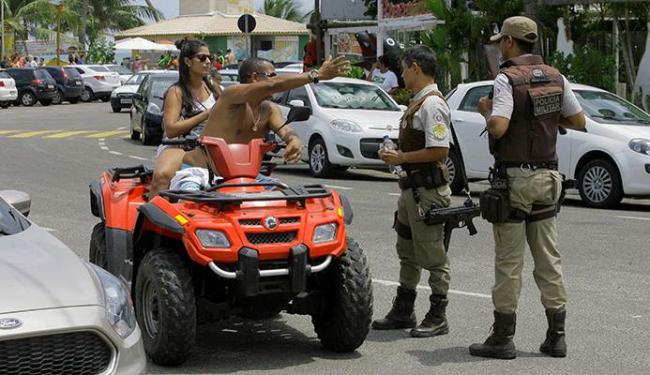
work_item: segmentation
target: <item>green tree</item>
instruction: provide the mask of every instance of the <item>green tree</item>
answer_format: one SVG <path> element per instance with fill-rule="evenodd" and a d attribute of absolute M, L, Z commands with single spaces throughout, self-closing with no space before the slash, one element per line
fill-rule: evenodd
<path fill-rule="evenodd" d="M 264 14 L 275 17 L 297 22 L 304 22 L 306 18 L 308 18 L 311 12 L 303 13 L 299 5 L 293 0 L 264 0 L 263 7 L 258 11 Z"/>

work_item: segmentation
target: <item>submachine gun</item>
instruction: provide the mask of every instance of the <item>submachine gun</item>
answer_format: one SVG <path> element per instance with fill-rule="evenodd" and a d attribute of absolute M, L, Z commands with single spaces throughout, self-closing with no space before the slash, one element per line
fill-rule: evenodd
<path fill-rule="evenodd" d="M 450 129 L 458 157 L 458 164 L 455 168 L 463 180 L 463 189 L 467 196 L 462 206 L 439 208 L 433 206 L 423 213 L 422 219 L 426 225 L 434 225 L 443 224 L 443 232 L 444 234 L 443 241 L 446 251 L 448 251 L 452 233 L 454 229 L 467 227 L 470 235 L 475 235 L 477 230 L 473 222 L 474 218 L 480 216 L 480 212 L 479 205 L 474 202 L 471 198 L 461 150 L 459 143 L 452 124 L 450 122 Z"/>

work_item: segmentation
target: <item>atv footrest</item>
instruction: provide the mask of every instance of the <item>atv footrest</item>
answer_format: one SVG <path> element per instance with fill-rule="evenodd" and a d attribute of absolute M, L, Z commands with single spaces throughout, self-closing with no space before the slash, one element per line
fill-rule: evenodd
<path fill-rule="evenodd" d="M 139 178 L 143 184 L 152 176 L 153 170 L 149 169 L 142 164 L 134 167 L 124 167 L 126 168 L 117 167 L 110 169 L 111 176 L 111 182 L 116 182 L 122 179 Z"/>

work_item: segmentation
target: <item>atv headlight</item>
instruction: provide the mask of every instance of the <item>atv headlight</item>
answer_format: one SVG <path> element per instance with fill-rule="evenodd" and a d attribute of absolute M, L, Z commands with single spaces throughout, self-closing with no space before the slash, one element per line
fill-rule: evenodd
<path fill-rule="evenodd" d="M 102 285 L 104 291 L 106 318 L 117 334 L 124 339 L 128 337 L 136 328 L 136 319 L 132 301 L 124 284 L 117 278 L 104 269 L 93 264 L 90 264 Z"/>
<path fill-rule="evenodd" d="M 630 148 L 631 149 L 636 152 L 648 155 L 650 155 L 650 140 L 644 139 L 632 139 L 628 144 Z"/>
<path fill-rule="evenodd" d="M 335 239 L 337 228 L 337 223 L 327 223 L 329 224 L 318 225 L 315 229 L 313 237 L 313 243 L 322 243 L 331 241 Z"/>
<path fill-rule="evenodd" d="M 230 248 L 230 243 L 228 239 L 224 233 L 220 231 L 212 230 L 200 230 L 195 231 L 197 236 L 204 247 L 213 248 Z"/>
<path fill-rule="evenodd" d="M 335 119 L 330 122 L 330 125 L 335 129 L 342 132 L 351 133 L 357 133 L 362 132 L 362 128 L 355 122 L 350 120 L 342 119 Z"/>

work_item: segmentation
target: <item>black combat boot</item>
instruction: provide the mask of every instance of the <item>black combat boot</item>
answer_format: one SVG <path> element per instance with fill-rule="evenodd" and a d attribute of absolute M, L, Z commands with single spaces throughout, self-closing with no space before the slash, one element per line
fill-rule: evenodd
<path fill-rule="evenodd" d="M 410 328 L 416 327 L 416 317 L 414 311 L 414 303 L 416 296 L 416 292 L 415 290 L 398 287 L 397 290 L 397 295 L 393 301 L 393 305 L 391 309 L 385 317 L 385 318 L 373 321 L 372 326 L 373 329 L 382 330 L 388 330 Z"/>
<path fill-rule="evenodd" d="M 444 295 L 430 295 L 430 309 L 419 326 L 410 331 L 410 335 L 413 337 L 429 337 L 447 334 L 449 329 L 446 317 L 446 308 L 448 304 L 448 298 Z"/>
<path fill-rule="evenodd" d="M 565 325 L 566 311 L 563 307 L 559 309 L 547 309 L 546 314 L 549 328 L 548 328 L 545 341 L 540 345 L 540 351 L 552 357 L 566 357 L 567 353 L 567 349 L 565 339 Z"/>
<path fill-rule="evenodd" d="M 478 343 L 472 344 L 469 348 L 470 354 L 476 356 L 503 359 L 512 359 L 516 358 L 515 346 L 513 340 L 516 324 L 516 313 L 506 314 L 494 311 L 495 322 L 490 335 L 483 344 Z"/>

